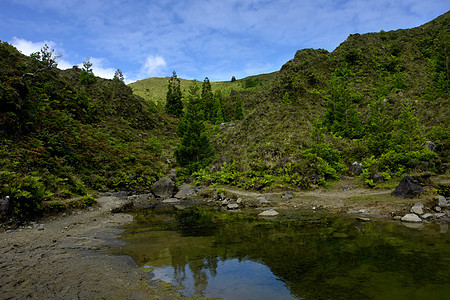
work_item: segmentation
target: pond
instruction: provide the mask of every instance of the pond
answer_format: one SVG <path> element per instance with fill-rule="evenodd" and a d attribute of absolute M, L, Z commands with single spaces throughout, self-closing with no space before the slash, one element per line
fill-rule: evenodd
<path fill-rule="evenodd" d="M 339 216 L 316 212 L 287 211 L 275 218 L 268 219 L 258 218 L 255 212 L 245 213 L 234 213 L 197 207 L 181 210 L 168 207 L 151 210 L 136 212 L 134 223 L 128 226 L 122 239 L 128 243 L 113 252 L 131 256 L 138 265 L 152 271 L 155 279 L 171 283 L 185 296 L 201 296 L 226 299 L 447 299 L 450 292 L 450 249 L 448 224 L 431 224 L 411 225 L 383 219 L 361 222 L 353 216 Z"/>

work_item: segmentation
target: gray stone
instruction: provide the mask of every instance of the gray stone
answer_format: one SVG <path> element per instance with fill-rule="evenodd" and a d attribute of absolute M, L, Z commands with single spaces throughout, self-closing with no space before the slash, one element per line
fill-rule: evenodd
<path fill-rule="evenodd" d="M 437 212 L 441 212 L 441 210 L 442 210 L 440 206 L 437 206 L 433 209 Z"/>
<path fill-rule="evenodd" d="M 430 213 L 426 213 L 421 216 L 423 220 L 424 219 L 428 219 L 433 217 L 434 215 Z"/>
<path fill-rule="evenodd" d="M 167 204 L 179 203 L 180 201 L 179 199 L 175 198 L 169 198 L 164 200 L 163 199 L 162 203 L 169 203 Z"/>
<path fill-rule="evenodd" d="M 342 188 L 343 191 L 347 191 L 352 189 L 354 187 L 352 186 L 343 185 Z"/>
<path fill-rule="evenodd" d="M 8 196 L 4 197 L 6 198 L 1 198 L 0 201 L 0 216 L 3 216 L 7 214 L 9 209 L 10 203 L 10 197 Z"/>
<path fill-rule="evenodd" d="M 380 174 L 374 174 L 372 179 L 374 183 L 384 182 L 384 179 L 382 175 Z"/>
<path fill-rule="evenodd" d="M 349 168 L 349 170 L 348 170 L 350 174 L 358 176 L 359 175 L 362 173 L 362 168 L 363 170 L 362 164 L 355 161 Z"/>
<path fill-rule="evenodd" d="M 401 221 L 406 222 L 414 222 L 412 223 L 422 222 L 421 218 L 415 214 L 413 213 L 409 213 L 411 214 L 407 214 L 401 218 Z"/>
<path fill-rule="evenodd" d="M 281 196 L 282 198 L 287 199 L 291 199 L 293 198 L 293 194 L 292 191 L 285 191 Z"/>
<path fill-rule="evenodd" d="M 222 202 L 222 205 L 225 206 L 229 204 L 229 203 L 228 199 L 224 199 Z"/>
<path fill-rule="evenodd" d="M 446 214 L 444 213 L 437 213 L 433 215 L 437 218 L 441 218 L 446 216 Z"/>
<path fill-rule="evenodd" d="M 161 198 L 166 199 L 171 197 L 176 193 L 177 189 L 177 188 L 173 180 L 169 179 L 171 178 L 164 177 L 159 180 L 153 184 L 152 189 L 153 194 L 158 197 Z"/>
<path fill-rule="evenodd" d="M 393 220 L 397 220 L 397 221 L 401 220 L 402 217 L 400 216 L 395 216 L 394 215 Z"/>
<path fill-rule="evenodd" d="M 427 141 L 427 148 L 431 151 L 435 151 L 436 145 L 435 143 L 431 141 Z"/>
<path fill-rule="evenodd" d="M 240 198 L 239 197 L 236 201 L 237 204 L 241 204 L 242 203 L 242 199 Z"/>
<path fill-rule="evenodd" d="M 424 205 L 420 202 L 416 202 L 418 203 L 415 203 L 413 207 L 410 210 L 411 213 L 415 213 L 416 214 L 421 215 L 425 212 L 423 212 Z"/>
<path fill-rule="evenodd" d="M 440 195 L 439 195 L 435 198 L 437 198 L 437 205 L 442 208 L 446 208 L 447 206 L 447 201 L 445 197 Z"/>
<path fill-rule="evenodd" d="M 269 201 L 264 197 L 266 196 L 261 196 L 257 197 L 258 201 L 262 204 L 267 204 L 271 202 Z"/>
<path fill-rule="evenodd" d="M 194 195 L 195 193 L 195 191 L 193 189 L 189 188 L 182 188 L 176 193 L 174 197 L 183 200 L 188 198 Z"/>
<path fill-rule="evenodd" d="M 267 217 L 271 217 L 279 215 L 279 213 L 277 211 L 273 209 L 269 209 L 264 211 L 257 215 L 260 216 Z"/>
<path fill-rule="evenodd" d="M 155 203 L 156 203 L 156 200 L 154 195 L 150 193 L 147 194 L 136 195 L 128 196 L 127 200 L 131 202 L 132 202 L 132 208 L 140 209 L 144 209 L 149 208 Z"/>
<path fill-rule="evenodd" d="M 405 175 L 401 182 L 399 184 L 396 188 L 391 194 L 393 196 L 399 198 L 413 198 L 419 195 L 424 192 L 424 189 L 419 182 L 409 175 Z"/>
<path fill-rule="evenodd" d="M 361 217 L 357 217 L 357 220 L 361 222 L 371 222 L 371 219 L 369 218 Z"/>
<path fill-rule="evenodd" d="M 240 208 L 239 207 L 239 205 L 235 203 L 231 203 L 233 204 L 229 204 L 227 205 L 227 209 L 231 210 L 236 209 Z"/>

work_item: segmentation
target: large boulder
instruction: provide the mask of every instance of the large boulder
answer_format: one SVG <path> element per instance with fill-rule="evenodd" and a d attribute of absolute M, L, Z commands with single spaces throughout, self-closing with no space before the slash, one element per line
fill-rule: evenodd
<path fill-rule="evenodd" d="M 128 197 L 127 199 L 132 202 L 133 206 L 133 208 L 138 209 L 146 209 L 152 207 L 155 203 L 155 197 L 153 194 L 149 193 L 147 194 L 133 195 Z"/>
<path fill-rule="evenodd" d="M 391 194 L 393 196 L 399 198 L 413 198 L 418 196 L 425 191 L 423 187 L 419 182 L 409 175 L 405 175 L 401 182 L 399 184 L 396 188 Z"/>
<path fill-rule="evenodd" d="M 152 189 L 153 194 L 157 197 L 164 199 L 166 199 L 170 198 L 177 192 L 177 188 L 175 182 L 169 178 L 168 177 L 164 177 L 153 184 Z"/>

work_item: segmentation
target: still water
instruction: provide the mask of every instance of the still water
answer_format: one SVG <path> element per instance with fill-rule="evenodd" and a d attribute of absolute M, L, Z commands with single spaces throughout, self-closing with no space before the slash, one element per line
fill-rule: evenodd
<path fill-rule="evenodd" d="M 136 212 L 134 223 L 128 226 L 122 239 L 128 243 L 114 252 L 131 256 L 139 266 L 150 269 L 154 275 L 154 279 L 162 280 L 172 284 L 185 296 L 201 296 L 226 299 L 450 299 L 450 237 L 447 224 L 422 224 L 409 227 L 402 223 L 382 219 L 364 223 L 351 216 L 336 216 L 317 213 L 284 212 L 281 217 L 262 219 L 251 213 L 235 213 L 215 211 L 202 208 L 191 208 L 179 211 L 170 207 Z"/>

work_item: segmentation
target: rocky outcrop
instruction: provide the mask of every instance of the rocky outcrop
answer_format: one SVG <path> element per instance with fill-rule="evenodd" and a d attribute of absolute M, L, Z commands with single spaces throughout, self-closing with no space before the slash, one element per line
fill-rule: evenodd
<path fill-rule="evenodd" d="M 413 198 L 418 196 L 424 192 L 424 189 L 422 185 L 410 175 L 405 175 L 403 179 L 392 193 L 391 195 L 395 197 L 404 199 L 405 198 Z"/>
<path fill-rule="evenodd" d="M 352 165 L 350 165 L 348 172 L 352 175 L 359 176 L 362 172 L 363 167 L 362 164 L 355 161 Z"/>

